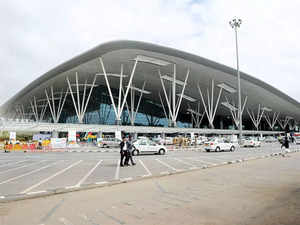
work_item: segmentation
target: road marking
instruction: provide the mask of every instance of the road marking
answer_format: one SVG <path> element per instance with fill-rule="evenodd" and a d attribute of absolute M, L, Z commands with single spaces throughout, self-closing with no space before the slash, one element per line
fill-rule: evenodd
<path fill-rule="evenodd" d="M 82 160 L 80 160 L 72 164 L 66 168 L 65 168 L 62 170 L 54 174 L 47 178 L 32 186 L 28 188 L 22 192 L 20 193 L 22 194 L 26 193 L 46 182 L 61 174 L 75 166 L 82 162 Z"/>
<path fill-rule="evenodd" d="M 39 171 L 47 168 L 53 165 L 59 163 L 57 162 L 51 164 L 37 169 L 23 174 L 9 179 L 4 181 L 0 182 L 0 185 L 3 184 L 13 181 L 28 175 L 35 173 Z"/>
<path fill-rule="evenodd" d="M 164 171 L 159 173 L 162 175 L 165 175 L 170 174 L 168 171 Z"/>
<path fill-rule="evenodd" d="M 94 184 L 100 185 L 109 183 L 107 181 L 103 181 L 101 182 L 97 182 Z"/>
<path fill-rule="evenodd" d="M 65 225 L 72 225 L 72 223 L 70 221 L 63 217 L 62 217 L 58 220 Z"/>
<path fill-rule="evenodd" d="M 122 178 L 119 180 L 124 181 L 130 181 L 134 178 L 130 177 L 126 177 L 128 178 Z"/>
<path fill-rule="evenodd" d="M 177 158 L 175 158 L 173 159 L 184 164 L 190 166 L 194 168 L 197 167 L 193 164 L 189 163 Z"/>
<path fill-rule="evenodd" d="M 24 165 L 20 167 L 10 169 L 3 171 L 0 172 L 0 174 L 1 174 L 12 171 L 23 168 L 28 167 L 32 165 L 39 164 L 48 160 L 43 160 L 39 162 L 35 162 L 27 165 Z"/>
<path fill-rule="evenodd" d="M 73 186 L 66 186 L 65 189 L 71 189 L 80 187 L 75 185 Z"/>
<path fill-rule="evenodd" d="M 150 171 L 143 162 L 143 161 L 139 159 L 139 161 L 144 168 L 148 174 L 145 175 L 146 176 L 152 176 L 152 173 Z M 144 175 L 143 175 L 143 176 L 144 176 Z"/>
<path fill-rule="evenodd" d="M 195 159 L 193 160 L 198 161 L 205 164 L 211 165 L 215 165 L 217 164 L 205 161 L 199 159 Z"/>
<path fill-rule="evenodd" d="M 120 160 L 118 160 L 117 165 L 116 171 L 115 174 L 115 180 L 119 180 L 120 164 Z"/>
<path fill-rule="evenodd" d="M 46 193 L 46 191 L 44 190 L 41 191 L 31 192 L 26 193 L 27 195 L 31 195 L 43 193 Z"/>
<path fill-rule="evenodd" d="M 177 171 L 177 169 L 166 163 L 158 159 L 154 159 L 163 165 L 175 171 Z"/>
<path fill-rule="evenodd" d="M 14 162 L 3 165 L 1 163 L 0 167 L 4 167 L 9 165 L 18 164 L 22 162 L 28 161 L 30 160 L 22 160 L 24 161 Z"/>
<path fill-rule="evenodd" d="M 100 160 L 86 175 L 74 186 L 80 186 L 93 172 L 102 162 L 104 160 Z"/>

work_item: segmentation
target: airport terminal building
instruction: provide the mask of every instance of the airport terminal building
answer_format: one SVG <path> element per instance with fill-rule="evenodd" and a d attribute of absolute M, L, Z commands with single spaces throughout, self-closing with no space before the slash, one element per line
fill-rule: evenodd
<path fill-rule="evenodd" d="M 56 67 L 35 80 L 0 107 L 1 117 L 20 120 L 28 120 L 45 124 L 74 124 L 78 126 L 87 124 L 111 126 L 164 128 L 168 127 L 200 129 L 217 129 L 230 130 L 237 129 L 239 121 L 237 110 L 237 76 L 236 70 L 213 61 L 188 53 L 174 49 L 153 44 L 134 41 L 115 41 L 102 44 Z M 241 73 L 241 80 L 243 123 L 243 130 L 270 131 L 277 131 L 297 128 L 297 122 L 300 118 L 300 103 L 268 84 L 245 73 Z"/>

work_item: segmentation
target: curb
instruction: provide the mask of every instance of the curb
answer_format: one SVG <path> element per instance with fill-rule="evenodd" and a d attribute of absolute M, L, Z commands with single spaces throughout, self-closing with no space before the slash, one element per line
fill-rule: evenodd
<path fill-rule="evenodd" d="M 236 164 L 244 162 L 251 161 L 273 157 L 279 156 L 283 156 L 286 154 L 300 152 L 300 150 L 289 150 L 284 153 L 280 152 L 281 153 L 272 153 L 267 155 L 255 157 L 251 157 L 246 159 L 239 159 L 231 161 L 224 162 L 217 164 L 206 165 L 199 167 L 193 167 L 186 169 L 174 171 L 169 171 L 163 172 L 159 174 L 147 176 L 143 175 L 135 178 L 130 177 L 126 178 L 122 178 L 117 180 L 113 180 L 93 183 L 89 184 L 85 184 L 78 186 L 69 186 L 61 188 L 50 190 L 46 190 L 34 192 L 30 192 L 25 194 L 19 194 L 3 196 L 0 196 L 0 203 L 5 203 L 24 200 L 44 197 L 61 194 L 79 191 L 92 189 L 99 188 L 108 187 L 120 184 L 127 183 L 136 182 L 149 179 L 157 178 L 174 175 L 178 174 L 182 174 L 195 171 L 199 171 L 205 169 L 226 166 L 224 165 Z"/>

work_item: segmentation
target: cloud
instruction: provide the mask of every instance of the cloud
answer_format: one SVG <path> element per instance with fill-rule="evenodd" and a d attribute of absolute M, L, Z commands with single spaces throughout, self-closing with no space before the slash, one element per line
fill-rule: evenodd
<path fill-rule="evenodd" d="M 0 59 L 2 63 L 0 70 L 1 81 L 0 86 L 1 104 L 7 100 L 36 78 L 61 63 L 103 42 L 119 39 L 130 39 L 150 42 L 168 46 L 199 55 L 235 68 L 235 57 L 234 34 L 228 23 L 233 16 L 240 16 L 244 22 L 239 30 L 240 69 L 274 86 L 299 101 L 300 95 L 297 84 L 299 68 L 300 50 L 299 42 L 300 34 L 298 28 L 300 1 L 290 0 L 288 5 L 279 0 L 266 1 L 254 0 L 250 1 L 230 0 L 193 0 L 160 0 L 144 1 L 134 0 L 124 1 L 120 0 L 102 1 L 98 0 L 92 1 L 65 1 L 11 0 L 0 2 L 1 11 L 0 24 L 3 31 L 0 40 L 3 46 L 0 52 Z"/>

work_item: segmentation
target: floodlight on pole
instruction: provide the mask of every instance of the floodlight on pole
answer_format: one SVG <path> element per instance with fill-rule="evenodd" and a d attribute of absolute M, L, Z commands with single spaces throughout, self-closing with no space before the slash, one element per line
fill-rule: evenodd
<path fill-rule="evenodd" d="M 241 24 L 242 24 L 242 20 L 237 18 L 234 18 L 229 22 L 230 26 L 234 29 L 235 33 L 236 54 L 237 68 L 237 72 L 238 90 L 238 106 L 239 124 L 239 137 L 241 141 L 242 133 L 242 118 L 241 101 L 241 90 L 240 79 L 239 62 L 238 46 L 237 33 L 237 29 L 240 28 Z"/>

